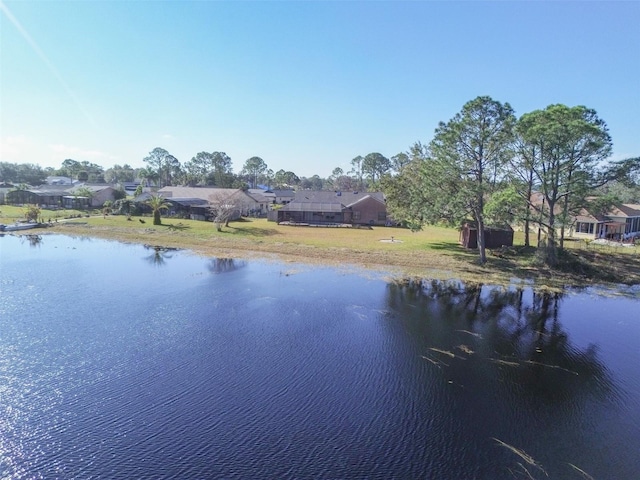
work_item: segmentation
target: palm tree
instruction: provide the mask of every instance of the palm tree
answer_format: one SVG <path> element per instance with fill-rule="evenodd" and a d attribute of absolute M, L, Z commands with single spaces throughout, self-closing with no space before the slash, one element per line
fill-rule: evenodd
<path fill-rule="evenodd" d="M 161 210 L 165 210 L 169 208 L 170 204 L 166 202 L 164 198 L 158 195 L 152 195 L 145 203 L 151 207 L 153 214 L 153 225 L 161 225 Z"/>

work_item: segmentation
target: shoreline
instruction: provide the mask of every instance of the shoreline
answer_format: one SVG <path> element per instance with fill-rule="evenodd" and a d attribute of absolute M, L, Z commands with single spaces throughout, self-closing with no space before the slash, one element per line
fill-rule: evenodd
<path fill-rule="evenodd" d="M 256 259 L 347 268 L 351 265 L 358 268 L 387 274 L 393 278 L 408 279 L 456 280 L 507 287 L 512 286 L 523 286 L 539 289 L 553 290 L 595 288 L 621 291 L 640 284 L 640 262 L 636 254 L 611 254 L 625 268 L 621 271 L 615 267 L 616 262 L 597 253 L 589 255 L 603 267 L 613 268 L 613 272 L 598 278 L 590 277 L 586 272 L 564 272 L 538 266 L 533 266 L 522 258 L 502 256 L 489 256 L 486 265 L 480 265 L 473 254 L 461 250 L 443 253 L 424 250 L 389 250 L 358 248 L 347 248 L 343 246 L 320 246 L 284 238 L 280 241 L 270 241 L 245 236 L 217 235 L 212 233 L 205 238 L 196 234 L 177 230 L 167 223 L 159 227 L 140 227 L 136 225 L 98 225 L 87 223 L 60 222 L 48 228 L 28 231 L 23 234 L 43 233 L 100 238 L 128 243 L 186 250 L 205 257 Z"/>

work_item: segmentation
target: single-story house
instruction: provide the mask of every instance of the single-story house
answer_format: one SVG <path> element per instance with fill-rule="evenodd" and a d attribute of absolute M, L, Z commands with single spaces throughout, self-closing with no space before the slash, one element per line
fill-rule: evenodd
<path fill-rule="evenodd" d="M 296 193 L 291 202 L 277 210 L 276 220 L 278 223 L 287 222 L 313 224 L 341 224 L 374 225 L 383 226 L 388 224 L 386 204 L 382 192 L 302 191 Z"/>
<path fill-rule="evenodd" d="M 162 195 L 165 200 L 165 203 L 168 204 L 168 209 L 163 211 L 163 215 L 171 217 L 176 216 L 182 218 L 187 218 L 197 220 L 205 220 L 207 216 L 206 212 L 209 206 L 209 202 L 203 198 L 183 197 L 171 197 L 167 198 Z M 152 209 L 146 202 L 156 193 L 145 192 L 134 198 L 134 202 L 138 205 L 139 210 L 144 214 L 152 214 Z"/>
<path fill-rule="evenodd" d="M 45 208 L 58 208 L 63 206 L 63 197 L 68 194 L 69 185 L 45 185 L 40 187 L 33 187 L 23 190 L 12 190 L 6 193 L 5 200 L 7 204 L 18 205 L 38 205 Z"/>
<path fill-rule="evenodd" d="M 113 202 L 115 199 L 115 189 L 112 185 L 102 184 L 95 185 L 87 184 L 79 184 L 68 190 L 69 194 L 63 200 L 64 208 L 79 208 L 70 206 L 76 204 L 80 198 L 86 198 L 83 204 L 91 208 L 101 208 L 107 200 Z M 80 197 L 74 194 L 78 192 L 81 189 L 88 189 L 91 193 L 91 197 Z"/>
<path fill-rule="evenodd" d="M 165 200 L 170 205 L 166 215 L 171 216 L 177 216 L 185 218 L 197 219 L 204 220 L 204 218 L 194 218 L 194 209 L 201 207 L 208 207 L 209 203 L 207 200 L 196 198 L 177 198 L 173 197 Z"/>
<path fill-rule="evenodd" d="M 6 203 L 16 205 L 20 205 L 31 204 L 40 206 L 42 208 L 71 208 L 75 209 L 94 208 L 102 207 L 106 200 L 114 201 L 115 190 L 112 186 L 103 184 L 97 185 L 80 184 L 76 185 L 45 185 L 24 190 L 15 190 L 11 191 L 6 194 Z M 91 197 L 81 196 L 76 193 L 84 187 L 92 193 Z"/>
<path fill-rule="evenodd" d="M 194 204 L 190 206 L 190 218 L 200 220 L 208 220 L 210 216 L 209 211 L 209 205 L 213 203 L 229 199 L 236 205 L 236 211 L 232 218 L 235 219 L 241 216 L 260 215 L 266 213 L 267 207 L 266 201 L 260 202 L 247 193 L 240 189 L 203 187 L 186 187 L 166 186 L 156 192 L 169 202 L 173 199 L 196 199 L 203 200 L 203 203 L 196 205 Z"/>
<path fill-rule="evenodd" d="M 245 192 L 255 198 L 257 197 L 269 203 L 274 203 L 275 199 L 275 196 L 272 191 L 268 190 L 264 190 L 260 188 L 250 188 Z"/>
<path fill-rule="evenodd" d="M 262 217 L 266 215 L 269 209 L 269 207 L 273 202 L 273 198 L 268 191 L 264 191 L 260 189 L 249 189 L 246 193 L 252 198 L 256 201 L 257 208 L 249 215 L 253 216 Z"/>
<path fill-rule="evenodd" d="M 622 204 L 613 207 L 608 211 L 602 214 L 594 215 L 584 209 L 574 218 L 574 222 L 569 233 L 569 237 L 591 239 L 603 238 L 617 240 L 625 240 L 640 237 L 640 204 Z"/>
<path fill-rule="evenodd" d="M 66 176 L 48 176 L 45 180 L 46 184 L 51 185 L 65 185 L 70 186 L 74 184 L 73 178 Z M 75 183 L 78 183 L 77 180 Z"/>
<path fill-rule="evenodd" d="M 596 239 L 627 240 L 640 237 L 640 204 L 630 204 L 626 203 L 611 207 L 608 211 L 600 213 L 593 213 L 584 208 L 570 217 L 565 225 L 565 238 L 586 239 Z M 537 192 L 531 196 L 531 203 L 539 208 L 544 207 L 544 199 L 541 193 Z M 560 222 L 560 216 L 562 212 L 562 204 L 557 204 L 555 209 L 557 217 L 557 233 L 560 234 L 561 227 Z M 538 225 L 533 221 L 530 227 L 532 231 L 538 229 Z"/>
<path fill-rule="evenodd" d="M 265 190 L 257 188 L 257 189 L 250 188 L 247 192 L 250 195 L 255 197 L 257 195 L 261 198 L 266 197 L 270 205 L 285 205 L 291 202 L 295 195 L 295 191 L 290 189 L 275 189 L 273 190 L 269 189 Z"/>
<path fill-rule="evenodd" d="M 12 191 L 15 187 L 14 185 L 6 182 L 2 182 L 1 184 L 0 182 L 0 204 L 4 204 L 5 202 L 5 195 L 10 191 Z"/>
<path fill-rule="evenodd" d="M 290 203 L 294 200 L 295 195 L 295 191 L 290 189 L 275 189 L 271 191 L 274 196 L 274 204 L 286 205 Z"/>

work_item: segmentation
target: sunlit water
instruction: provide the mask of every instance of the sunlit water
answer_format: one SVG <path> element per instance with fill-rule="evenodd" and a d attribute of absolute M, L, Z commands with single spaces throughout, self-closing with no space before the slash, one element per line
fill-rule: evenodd
<path fill-rule="evenodd" d="M 0 237 L 0 479 L 204 479 L 208 478 L 349 479 L 437 479 L 586 478 L 579 469 L 598 479 L 640 479 L 640 301 L 628 298 L 607 298 L 593 293 L 535 294 L 530 290 L 502 289 L 447 283 L 396 284 L 377 274 L 280 263 L 201 258 L 184 252 L 161 252 L 121 243 L 49 235 L 29 238 Z"/>

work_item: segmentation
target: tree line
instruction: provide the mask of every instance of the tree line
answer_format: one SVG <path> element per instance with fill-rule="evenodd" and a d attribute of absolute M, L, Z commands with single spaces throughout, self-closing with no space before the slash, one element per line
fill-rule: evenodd
<path fill-rule="evenodd" d="M 423 225 L 440 223 L 459 226 L 464 220 L 473 220 L 477 226 L 480 263 L 486 262 L 485 225 L 518 223 L 524 225 L 526 246 L 530 245 L 530 226 L 537 226 L 544 236 L 539 238 L 538 246 L 546 263 L 554 266 L 558 260 L 558 251 L 563 249 L 565 229 L 570 225 L 571 218 L 585 208 L 594 214 L 603 213 L 610 206 L 621 200 L 620 195 L 626 188 L 627 200 L 639 201 L 638 177 L 640 170 L 640 157 L 614 162 L 608 160 L 612 150 L 612 141 L 605 123 L 594 110 L 583 106 L 554 105 L 516 117 L 511 105 L 482 96 L 468 102 L 451 120 L 439 124 L 429 144 L 416 143 L 409 149 L 409 158 L 397 175 L 382 177 L 382 189 L 386 195 L 390 215 L 413 229 L 420 229 Z"/>
<path fill-rule="evenodd" d="M 36 164 L 18 164 L 0 161 L 0 181 L 14 184 L 37 185 L 43 184 L 48 176 L 58 176 L 89 183 L 118 183 L 139 181 L 148 186 L 212 186 L 224 188 L 256 188 L 260 185 L 272 188 L 287 188 L 311 190 L 378 190 L 382 176 L 399 172 L 408 159 L 407 153 L 400 153 L 390 159 L 377 152 L 355 157 L 350 163 L 351 168 L 347 171 L 340 167 L 334 168 L 331 175 L 325 178 L 315 175 L 309 177 L 299 176 L 294 172 L 282 169 L 274 172 L 261 157 L 255 156 L 246 160 L 238 173 L 233 172 L 232 159 L 224 152 L 218 151 L 198 153 L 186 162 L 181 162 L 167 150 L 156 146 L 143 160 L 146 166 L 141 168 L 134 168 L 127 164 L 114 166 L 106 169 L 94 163 L 66 158 L 58 169 L 50 167 L 44 168 Z"/>
<path fill-rule="evenodd" d="M 410 160 L 404 152 L 389 159 L 377 152 L 355 157 L 350 163 L 351 169 L 346 172 L 340 167 L 334 168 L 331 175 L 326 178 L 315 175 L 308 177 L 299 177 L 296 173 L 282 169 L 274 172 L 262 158 L 255 156 L 246 160 L 238 174 L 233 172 L 231 159 L 225 152 L 201 152 L 185 163 L 181 163 L 165 149 L 157 147 L 143 159 L 148 167 L 138 172 L 139 177 L 160 186 L 173 185 L 230 187 L 237 188 L 265 186 L 272 188 L 297 188 L 309 190 L 369 190 L 379 187 L 382 176 L 400 172 L 401 167 Z"/>

